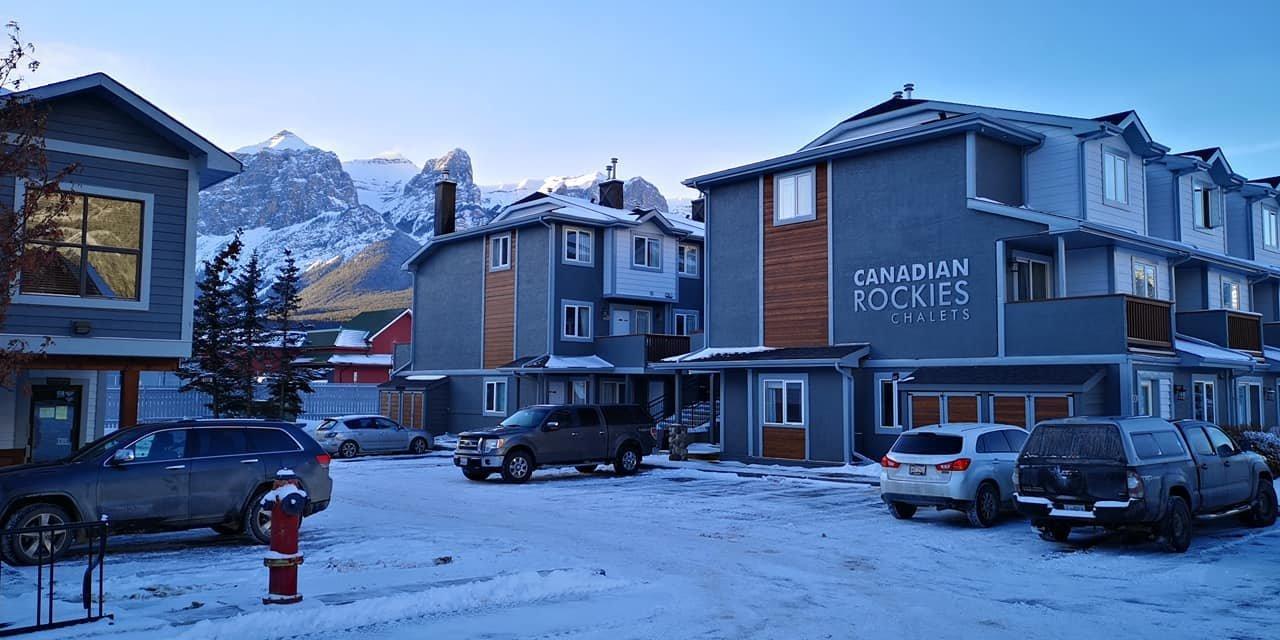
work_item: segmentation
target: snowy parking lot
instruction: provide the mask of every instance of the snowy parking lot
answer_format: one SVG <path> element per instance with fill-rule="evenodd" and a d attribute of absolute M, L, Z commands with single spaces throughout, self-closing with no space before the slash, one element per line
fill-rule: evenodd
<path fill-rule="evenodd" d="M 329 510 L 303 523 L 302 604 L 271 609 L 260 604 L 267 580 L 262 548 L 240 545 L 205 531 L 113 538 L 106 579 L 107 607 L 117 620 L 46 633 L 38 637 L 189 638 L 265 638 L 303 636 L 338 638 L 1047 638 L 1276 638 L 1280 630 L 1280 528 L 1253 530 L 1227 523 L 1201 525 L 1190 553 L 1169 556 L 1150 544 L 1126 544 L 1115 535 L 1076 534 L 1070 547 L 1043 542 L 1016 517 L 988 530 L 972 530 L 960 513 L 925 513 L 906 523 L 890 519 L 872 487 L 801 479 L 748 477 L 687 469 L 649 469 L 636 476 L 581 475 L 572 470 L 542 471 L 526 486 L 468 482 L 452 465 L 447 454 L 334 462 L 334 501 Z M 34 587 L 34 571 L 4 569 L 4 619 L 26 614 L 32 605 L 15 594 Z M 67 612 L 73 611 L 72 586 L 67 584 Z"/>

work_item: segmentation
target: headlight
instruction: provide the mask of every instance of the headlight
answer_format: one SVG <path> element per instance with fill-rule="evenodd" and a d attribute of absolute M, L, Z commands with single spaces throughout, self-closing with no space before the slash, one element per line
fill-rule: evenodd
<path fill-rule="evenodd" d="M 482 440 L 480 449 L 484 453 L 488 453 L 500 449 L 504 444 L 504 439 L 500 438 L 495 439 L 486 439 Z"/>

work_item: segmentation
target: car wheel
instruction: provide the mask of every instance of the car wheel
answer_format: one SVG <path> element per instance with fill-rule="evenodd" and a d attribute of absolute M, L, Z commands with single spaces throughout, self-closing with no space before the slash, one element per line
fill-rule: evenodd
<path fill-rule="evenodd" d="M 598 469 L 598 465 L 593 464 L 591 465 L 579 465 L 574 467 L 579 473 L 586 474 L 590 474 L 594 473 Z"/>
<path fill-rule="evenodd" d="M 359 453 L 359 445 L 353 441 L 348 440 L 341 444 L 338 450 L 338 457 L 347 459 L 356 457 Z"/>
<path fill-rule="evenodd" d="M 271 509 L 265 508 L 262 504 L 265 496 L 270 490 L 265 487 L 254 494 L 243 515 L 243 532 L 247 534 L 251 540 L 261 544 L 270 544 L 271 530 Z"/>
<path fill-rule="evenodd" d="M 984 483 L 979 486 L 974 500 L 965 511 L 972 526 L 983 528 L 991 527 L 999 517 L 1000 500 L 998 491 L 992 484 Z"/>
<path fill-rule="evenodd" d="M 488 479 L 492 472 L 483 470 L 469 469 L 463 469 L 463 475 L 468 479 L 474 481 L 483 481 Z"/>
<path fill-rule="evenodd" d="M 71 544 L 72 536 L 68 531 L 5 535 L 3 542 L 5 555 L 14 565 L 34 565 L 61 556 Z M 38 503 L 21 508 L 11 516 L 5 524 L 5 530 L 36 527 L 64 525 L 70 523 L 71 519 L 65 510 L 55 505 L 46 503 Z"/>
<path fill-rule="evenodd" d="M 232 536 L 242 535 L 244 532 L 243 527 L 243 523 L 237 524 L 225 524 L 215 525 L 211 527 L 212 530 L 221 535 Z"/>
<path fill-rule="evenodd" d="M 1274 485 L 1270 480 L 1262 479 L 1259 483 L 1257 495 L 1248 514 L 1247 524 L 1254 527 L 1269 527 L 1276 523 L 1277 515 L 1277 498 Z"/>
<path fill-rule="evenodd" d="M 511 483 L 523 483 L 529 480 L 533 471 L 533 458 L 527 451 L 517 450 L 507 454 L 504 460 L 501 472 L 504 481 Z"/>
<path fill-rule="evenodd" d="M 638 448 L 633 445 L 626 445 L 618 453 L 613 464 L 615 473 L 619 475 L 630 475 L 636 473 L 639 468 L 641 460 L 641 454 Z"/>
<path fill-rule="evenodd" d="M 415 438 L 410 444 L 409 451 L 413 454 L 423 454 L 427 452 L 429 448 L 429 446 L 426 440 L 422 438 Z"/>
<path fill-rule="evenodd" d="M 1040 537 L 1047 541 L 1062 543 L 1067 542 L 1072 530 L 1072 525 L 1061 523 L 1051 523 L 1040 527 Z"/>
<path fill-rule="evenodd" d="M 899 502 L 892 502 L 888 504 L 889 510 L 895 519 L 904 520 L 910 519 L 917 513 L 918 506 Z"/>
<path fill-rule="evenodd" d="M 1161 536 L 1164 546 L 1169 551 L 1177 553 L 1183 553 L 1189 548 L 1192 537 L 1192 516 L 1186 501 L 1178 496 L 1172 496 L 1167 500 L 1165 516 L 1161 524 Z"/>

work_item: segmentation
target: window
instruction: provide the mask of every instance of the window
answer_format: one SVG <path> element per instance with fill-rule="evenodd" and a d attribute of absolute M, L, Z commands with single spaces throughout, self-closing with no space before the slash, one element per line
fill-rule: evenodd
<path fill-rule="evenodd" d="M 508 233 L 504 235 L 497 236 L 490 238 L 490 271 L 510 268 L 510 251 L 511 237 Z"/>
<path fill-rule="evenodd" d="M 952 455 L 959 454 L 963 449 L 965 439 L 961 436 L 924 432 L 926 433 L 906 433 L 898 437 L 891 449 L 892 452 L 913 455 Z"/>
<path fill-rule="evenodd" d="M 1234 423 L 1240 426 L 1255 428 L 1261 428 L 1263 420 L 1262 414 L 1262 387 L 1260 382 L 1240 381 L 1236 385 L 1236 403 L 1237 411 Z"/>
<path fill-rule="evenodd" d="M 192 431 L 192 457 L 209 457 L 245 454 L 249 451 L 246 430 L 233 428 L 203 428 Z"/>
<path fill-rule="evenodd" d="M 696 245 L 680 244 L 678 247 L 678 273 L 685 276 L 696 277 L 699 273 L 699 249 Z"/>
<path fill-rule="evenodd" d="M 1137 415 L 1144 416 L 1155 416 L 1155 389 L 1153 380 L 1148 379 L 1139 381 Z"/>
<path fill-rule="evenodd" d="M 587 407 L 583 407 L 576 410 L 578 427 L 599 427 L 601 423 L 599 414 L 595 408 Z"/>
<path fill-rule="evenodd" d="M 1206 427 L 1205 430 L 1216 454 L 1221 457 L 1230 457 L 1235 455 L 1241 451 L 1235 444 L 1224 432 L 1217 428 L 1213 427 Z"/>
<path fill-rule="evenodd" d="M 1193 419 L 1209 422 L 1216 422 L 1215 403 L 1215 382 L 1208 380 L 1194 380 L 1193 385 Z"/>
<path fill-rule="evenodd" d="M 565 303 L 562 307 L 563 326 L 562 337 L 566 339 L 577 340 L 589 340 L 592 336 L 591 326 L 592 318 L 592 306 L 588 304 L 576 303 Z"/>
<path fill-rule="evenodd" d="M 1010 298 L 1014 301 L 1042 300 L 1050 297 L 1051 287 L 1050 275 L 1051 273 L 1050 264 L 1047 258 L 1015 256 L 1012 263 L 1013 276 L 1010 280 Z"/>
<path fill-rule="evenodd" d="M 1202 428 L 1193 428 L 1185 430 L 1185 434 L 1192 449 L 1197 456 L 1212 456 L 1216 455 L 1209 441 Z"/>
<path fill-rule="evenodd" d="M 186 454 L 187 430 L 163 430 L 145 436 L 127 448 L 134 452 L 134 462 L 151 462 L 175 460 L 185 458 Z"/>
<path fill-rule="evenodd" d="M 1262 207 L 1263 240 L 1266 247 L 1272 249 L 1280 249 L 1280 210 L 1269 207 Z"/>
<path fill-rule="evenodd" d="M 626 386 L 624 381 L 616 380 L 605 380 L 601 382 L 599 400 L 601 404 L 621 404 L 626 402 Z"/>
<path fill-rule="evenodd" d="M 52 208 L 43 215 L 52 216 L 56 232 L 50 236 L 29 238 L 24 250 L 36 256 L 35 264 L 24 269 L 20 276 L 20 294 L 52 295 L 127 301 L 141 300 L 143 253 L 144 202 L 140 201 L 92 195 L 73 195 L 68 210 L 60 213 L 52 210 L 59 198 L 47 196 L 42 200 Z"/>
<path fill-rule="evenodd" d="M 633 312 L 632 333 L 637 334 L 647 334 L 652 332 L 652 312 L 648 309 L 635 309 Z"/>
<path fill-rule="evenodd" d="M 1004 435 L 1005 431 L 992 431 L 979 436 L 976 443 L 976 453 L 1004 453 L 1013 452 L 1014 450 Z"/>
<path fill-rule="evenodd" d="M 775 203 L 775 210 L 774 221 L 775 225 L 812 219 L 816 217 L 814 206 L 814 173 L 811 169 L 799 172 L 782 175 L 776 178 L 774 199 Z"/>
<path fill-rule="evenodd" d="M 507 382 L 504 380 L 485 380 L 485 386 L 484 407 L 483 412 L 487 415 L 506 415 L 507 411 Z"/>
<path fill-rule="evenodd" d="M 897 381 L 891 378 L 886 378 L 879 381 L 879 427 L 889 429 L 896 429 L 900 428 L 899 406 L 897 388 Z"/>
<path fill-rule="evenodd" d="M 1151 298 L 1159 298 L 1158 294 L 1155 265 L 1135 259 L 1133 263 L 1133 295 Z"/>
<path fill-rule="evenodd" d="M 696 312 L 678 311 L 674 315 L 674 332 L 676 335 L 687 336 L 697 331 L 698 327 L 698 315 Z"/>
<path fill-rule="evenodd" d="M 258 453 L 296 451 L 300 448 L 297 442 L 285 432 L 279 429 L 248 429 L 248 435 L 249 452 Z"/>
<path fill-rule="evenodd" d="M 1222 298 L 1221 305 L 1223 309 L 1241 310 L 1240 283 L 1226 278 L 1222 278 Z"/>
<path fill-rule="evenodd" d="M 1003 431 L 1003 433 L 1010 444 L 1013 452 L 1020 452 L 1028 438 L 1028 433 L 1024 431 L 1011 429 Z"/>
<path fill-rule="evenodd" d="M 587 380 L 573 380 L 571 385 L 572 389 L 572 404 L 585 404 L 589 401 L 588 394 L 588 384 Z"/>
<path fill-rule="evenodd" d="M 1128 158 L 1117 153 L 1108 151 L 1103 153 L 1103 183 L 1104 197 L 1106 201 L 1122 204 L 1128 204 L 1128 187 L 1127 183 L 1128 175 Z"/>
<path fill-rule="evenodd" d="M 1217 226 L 1216 200 L 1213 195 L 1215 191 L 1211 186 L 1196 182 L 1193 187 L 1193 210 L 1196 227 L 1207 229 Z"/>
<path fill-rule="evenodd" d="M 588 230 L 573 228 L 566 228 L 564 234 L 564 262 L 589 265 L 593 264 L 593 232 Z"/>
<path fill-rule="evenodd" d="M 792 380 L 765 380 L 764 385 L 764 424 L 775 425 L 802 426 L 804 422 L 804 381 Z"/>
<path fill-rule="evenodd" d="M 661 252 L 661 238 L 637 235 L 633 237 L 633 267 L 658 270 L 662 269 Z"/>

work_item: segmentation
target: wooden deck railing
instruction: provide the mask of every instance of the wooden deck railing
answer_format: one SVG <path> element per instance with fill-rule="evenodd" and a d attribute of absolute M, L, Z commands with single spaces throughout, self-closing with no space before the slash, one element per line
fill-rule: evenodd
<path fill-rule="evenodd" d="M 1260 317 L 1256 315 L 1232 312 L 1228 312 L 1227 320 L 1228 340 L 1228 346 L 1233 349 L 1258 353 L 1262 353 L 1262 330 Z"/>
<path fill-rule="evenodd" d="M 656 362 L 665 358 L 688 353 L 690 346 L 690 340 L 688 336 L 655 334 L 646 334 L 645 339 L 645 361 L 650 362 Z"/>
<path fill-rule="evenodd" d="M 1126 322 L 1128 342 L 1132 346 L 1170 349 L 1173 345 L 1173 337 L 1171 311 L 1171 303 L 1154 299 L 1126 296 Z"/>

